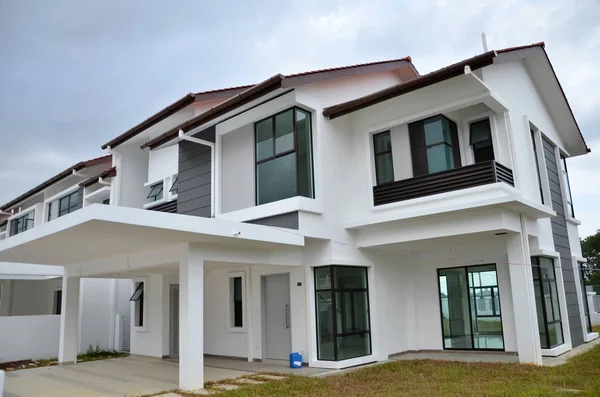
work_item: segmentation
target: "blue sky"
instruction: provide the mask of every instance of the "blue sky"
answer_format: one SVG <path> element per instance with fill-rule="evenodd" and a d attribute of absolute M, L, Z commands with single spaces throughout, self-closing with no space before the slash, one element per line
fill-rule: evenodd
<path fill-rule="evenodd" d="M 348 0 L 344 1 L 305 0 L 277 1 L 214 1 L 184 0 L 173 2 L 154 0 L 52 0 L 0 0 L 0 157 L 4 165 L 0 169 L 0 203 L 5 202 L 80 160 L 102 155 L 101 145 L 188 92 L 259 82 L 278 72 L 287 73 L 394 58 L 411 55 L 418 70 L 424 73 L 482 52 L 480 33 L 486 31 L 489 47 L 495 49 L 543 41 L 584 134 L 592 153 L 569 161 L 576 216 L 584 222 L 580 229 L 583 237 L 600 229 L 600 118 L 600 105 L 600 4 L 599 0 L 491 1 L 443 0 L 429 1 Z"/>

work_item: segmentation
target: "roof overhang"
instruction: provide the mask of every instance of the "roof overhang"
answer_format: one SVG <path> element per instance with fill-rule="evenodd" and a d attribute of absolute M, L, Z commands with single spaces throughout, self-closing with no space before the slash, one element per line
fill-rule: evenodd
<path fill-rule="evenodd" d="M 498 55 L 494 60 L 494 64 L 521 60 L 527 69 L 531 78 L 555 125 L 558 132 L 562 139 L 569 156 L 583 155 L 590 151 L 585 141 L 566 96 L 542 42 L 532 45 L 512 48 L 498 51 Z"/>
<path fill-rule="evenodd" d="M 189 243 L 204 243 L 242 247 L 271 249 L 286 247 L 304 247 L 304 236 L 270 227 L 236 222 L 213 218 L 206 218 L 158 212 L 124 207 L 93 204 L 82 209 L 7 239 L 0 241 L 0 261 L 7 262 L 40 264 L 45 265 L 65 265 L 78 264 L 122 254 L 130 254 L 176 244 Z"/>

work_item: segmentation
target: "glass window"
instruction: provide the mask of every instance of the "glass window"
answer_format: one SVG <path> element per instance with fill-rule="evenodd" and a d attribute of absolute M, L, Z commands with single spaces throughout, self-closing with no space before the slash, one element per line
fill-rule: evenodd
<path fill-rule="evenodd" d="M 230 277 L 230 327 L 243 327 L 243 294 L 242 277 Z"/>
<path fill-rule="evenodd" d="M 310 113 L 297 108 L 292 108 L 255 124 L 256 152 L 256 201 L 258 205 L 293 197 L 300 195 L 305 197 L 314 198 L 313 174 L 312 143 L 310 119 Z"/>
<path fill-rule="evenodd" d="M 470 141 L 473 151 L 475 163 L 479 163 L 494 160 L 494 155 L 490 123 L 489 118 L 470 124 Z"/>
<path fill-rule="evenodd" d="M 391 139 L 390 131 L 386 131 L 375 135 L 373 135 L 374 157 L 375 161 L 376 179 L 378 185 L 385 183 L 394 181 L 393 163 Z"/>
<path fill-rule="evenodd" d="M 58 315 L 62 314 L 61 313 L 62 307 L 62 290 L 56 290 L 55 292 L 54 290 L 53 305 L 53 314 Z"/>
<path fill-rule="evenodd" d="M 178 174 L 175 178 L 169 191 L 173 194 L 178 194 Z"/>
<path fill-rule="evenodd" d="M 147 196 L 148 202 L 152 202 L 160 200 L 163 198 L 163 183 L 162 181 L 158 183 L 151 186 L 149 192 Z"/>
<path fill-rule="evenodd" d="M 584 263 L 578 261 L 578 265 L 580 268 L 580 279 L 582 298 L 582 302 L 587 332 L 590 333 L 592 332 L 592 327 L 589 307 L 589 303 L 587 297 L 586 284 L 585 286 L 586 275 Z"/>
<path fill-rule="evenodd" d="M 495 265 L 482 265 L 478 266 L 464 267 L 438 270 L 438 277 L 444 349 L 476 349 L 499 350 L 504 349 L 503 335 L 499 291 Z"/>
<path fill-rule="evenodd" d="M 48 205 L 47 220 L 48 221 L 50 221 L 52 218 L 52 203 L 51 201 Z"/>
<path fill-rule="evenodd" d="M 35 211 L 32 211 L 18 218 L 16 218 L 10 221 L 11 225 L 11 236 L 21 233 L 34 227 L 34 221 Z"/>
<path fill-rule="evenodd" d="M 371 354 L 371 341 L 367 269 L 363 267 L 335 266 L 315 268 L 315 290 L 317 325 L 317 348 L 319 360 L 337 361 Z"/>
<path fill-rule="evenodd" d="M 135 284 L 136 288 L 133 294 L 129 300 L 135 302 L 134 315 L 134 325 L 137 327 L 142 327 L 144 324 L 144 282 L 138 282 Z"/>
<path fill-rule="evenodd" d="M 533 148 L 534 162 L 536 166 L 536 170 L 537 174 L 540 197 L 542 204 L 544 204 L 544 199 L 540 169 L 535 138 L 535 133 L 531 128 L 530 133 L 531 131 L 532 146 Z"/>
<path fill-rule="evenodd" d="M 59 211 L 58 218 L 72 212 L 78 209 L 79 190 L 78 190 L 68 195 L 63 197 L 59 201 Z"/>
<path fill-rule="evenodd" d="M 561 155 L 561 168 L 563 180 L 564 195 L 565 195 L 567 206 L 567 211 L 570 216 L 574 218 L 574 209 L 569 180 L 566 162 L 566 158 Z"/>
<path fill-rule="evenodd" d="M 426 153 L 429 174 L 456 168 L 455 157 L 458 153 L 458 143 L 453 137 L 453 132 L 456 132 L 456 124 L 452 121 L 443 116 L 436 116 L 423 121 L 423 129 L 425 137 Z"/>
<path fill-rule="evenodd" d="M 563 337 L 561 317 L 554 263 L 552 259 L 544 257 L 532 257 L 532 270 L 534 282 L 536 306 L 540 336 L 541 347 L 545 349 L 549 349 L 561 344 L 564 342 Z"/>

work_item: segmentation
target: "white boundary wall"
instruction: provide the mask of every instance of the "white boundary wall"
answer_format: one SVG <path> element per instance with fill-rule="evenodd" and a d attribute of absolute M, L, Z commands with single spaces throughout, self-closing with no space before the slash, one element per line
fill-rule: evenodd
<path fill-rule="evenodd" d="M 0 362 L 6 362 L 33 358 L 38 359 L 54 358 L 58 356 L 58 345 L 60 329 L 60 315 L 38 315 L 36 316 L 14 316 L 0 317 L 0 329 L 2 333 L 0 336 Z"/>

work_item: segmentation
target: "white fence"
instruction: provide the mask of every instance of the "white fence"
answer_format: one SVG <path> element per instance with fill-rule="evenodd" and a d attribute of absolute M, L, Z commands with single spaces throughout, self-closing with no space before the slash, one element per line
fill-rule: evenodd
<path fill-rule="evenodd" d="M 57 357 L 58 353 L 60 330 L 60 315 L 33 315 L 31 316 L 4 316 L 0 317 L 0 362 L 6 362 L 29 359 L 44 359 Z"/>

